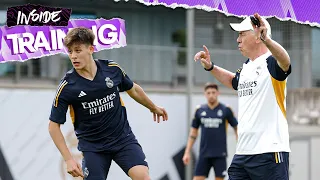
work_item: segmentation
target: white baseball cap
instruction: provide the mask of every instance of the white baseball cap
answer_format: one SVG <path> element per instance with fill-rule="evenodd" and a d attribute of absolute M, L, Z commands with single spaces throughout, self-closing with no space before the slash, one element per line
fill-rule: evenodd
<path fill-rule="evenodd" d="M 241 23 L 230 23 L 230 25 L 231 29 L 238 32 L 252 30 L 252 31 L 254 30 L 252 25 L 250 17 L 246 17 Z M 263 21 L 267 28 L 267 36 L 268 34 L 271 38 L 271 27 L 267 20 L 265 18 L 261 17 Z"/>

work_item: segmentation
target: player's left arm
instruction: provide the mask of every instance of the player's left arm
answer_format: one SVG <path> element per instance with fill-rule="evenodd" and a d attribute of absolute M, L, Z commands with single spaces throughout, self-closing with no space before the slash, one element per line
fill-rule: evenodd
<path fill-rule="evenodd" d="M 229 107 L 227 107 L 226 109 L 227 117 L 226 115 L 229 124 L 233 127 L 235 133 L 236 139 L 237 140 L 238 140 L 238 136 L 237 129 L 238 122 L 235 116 L 234 115 L 234 114 L 231 108 Z"/>
<path fill-rule="evenodd" d="M 166 110 L 163 108 L 155 105 L 152 101 L 147 95 L 141 87 L 137 84 L 133 82 L 120 66 L 118 66 L 121 71 L 122 80 L 119 86 L 119 91 L 122 92 L 126 91 L 129 96 L 137 102 L 149 109 L 153 114 L 154 116 L 154 121 L 160 122 L 160 118 L 162 115 L 164 121 L 168 120 L 168 116 Z"/>
<path fill-rule="evenodd" d="M 126 91 L 130 97 L 134 99 L 137 102 L 149 109 L 154 115 L 154 120 L 159 122 L 160 120 L 160 116 L 162 116 L 164 121 L 168 120 L 168 116 L 166 111 L 164 108 L 156 106 L 139 85 L 135 83 L 133 83 L 133 87 L 129 90 Z"/>
<path fill-rule="evenodd" d="M 157 107 L 146 94 L 142 88 L 138 84 L 134 83 L 133 82 L 133 87 L 131 89 L 126 91 L 130 97 L 134 99 L 134 100 L 147 108 L 151 111 L 154 111 Z"/>

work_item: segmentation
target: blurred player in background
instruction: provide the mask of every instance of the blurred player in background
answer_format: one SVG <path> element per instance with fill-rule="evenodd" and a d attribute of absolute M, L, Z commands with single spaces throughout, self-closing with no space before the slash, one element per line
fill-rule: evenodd
<path fill-rule="evenodd" d="M 224 104 L 220 103 L 218 99 L 219 93 L 218 86 L 215 84 L 207 83 L 204 89 L 204 93 L 207 100 L 207 103 L 197 107 L 192 124 L 188 141 L 186 149 L 183 157 L 183 161 L 185 165 L 189 165 L 191 150 L 193 145 L 198 135 L 198 130 L 201 126 L 201 137 L 199 157 L 195 169 L 194 180 L 205 180 L 208 176 L 211 168 L 214 167 L 215 177 L 216 180 L 223 180 L 226 174 L 227 166 L 226 157 L 227 159 L 227 128 L 229 123 L 234 129 L 237 138 L 237 125 L 238 123 L 230 107 L 225 106 Z"/>
<path fill-rule="evenodd" d="M 111 60 L 94 60 L 92 55 L 94 51 L 93 41 L 95 37 L 92 31 L 86 28 L 75 28 L 70 30 L 64 40 L 64 44 L 67 48 L 69 52 L 69 57 L 74 67 L 63 77 L 57 90 L 50 114 L 49 129 L 50 134 L 55 144 L 59 150 L 65 161 L 67 166 L 67 172 L 74 177 L 84 177 L 85 180 L 106 180 L 112 160 L 114 160 L 131 179 L 136 180 L 145 180 L 150 179 L 145 155 L 131 128 L 127 119 L 127 114 L 125 106 L 120 96 L 120 92 L 126 91 L 130 97 L 147 108 L 153 113 L 154 120 L 159 123 L 161 116 L 165 122 L 169 118 L 164 108 L 156 106 L 148 97 L 140 86 L 131 81 L 129 77 L 119 65 Z M 78 150 L 82 152 L 84 157 L 81 171 L 81 167 L 72 156 L 67 146 L 63 135 L 60 129 L 60 125 L 66 123 L 66 113 L 69 107 L 76 135 L 79 141 L 78 146 Z"/>
<path fill-rule="evenodd" d="M 227 87 L 232 88 L 238 91 L 239 102 L 239 110 L 238 141 L 235 155 L 228 170 L 229 179 L 232 180 L 289 180 L 289 153 L 290 151 L 288 125 L 286 118 L 286 88 L 287 78 L 291 71 L 291 65 L 289 56 L 285 49 L 271 38 L 271 28 L 267 20 L 261 17 L 256 13 L 253 20 L 249 17 L 245 19 L 240 23 L 230 23 L 231 28 L 239 33 L 237 40 L 239 49 L 243 56 L 249 58 L 235 74 L 213 64 L 208 49 L 204 46 L 205 51 L 198 52 L 195 56 L 195 60 L 200 60 L 205 69 L 209 72 L 218 80 Z"/>

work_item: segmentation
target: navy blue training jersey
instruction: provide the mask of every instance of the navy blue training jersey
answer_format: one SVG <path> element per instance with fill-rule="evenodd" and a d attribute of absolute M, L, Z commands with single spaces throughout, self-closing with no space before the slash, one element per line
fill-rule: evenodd
<path fill-rule="evenodd" d="M 70 70 L 61 81 L 59 86 L 51 109 L 50 120 L 63 125 L 66 121 L 66 113 L 69 107 L 70 109 L 70 113 L 76 135 L 79 141 L 78 147 L 79 151 L 111 151 L 124 145 L 129 142 L 132 142 L 136 140 L 127 119 L 126 109 L 119 93 L 125 91 L 129 90 L 133 87 L 133 83 L 128 76 L 117 63 L 110 60 L 95 60 L 97 67 L 97 72 L 95 78 L 91 81 L 81 76 L 73 69 Z"/>
<path fill-rule="evenodd" d="M 211 110 L 208 105 L 204 104 L 197 108 L 192 123 L 192 127 L 197 129 L 201 127 L 200 155 L 204 157 L 227 157 L 227 128 L 229 123 L 232 127 L 236 127 L 238 123 L 236 118 L 235 118 L 231 109 L 223 104 L 219 103 L 218 106 Z"/>

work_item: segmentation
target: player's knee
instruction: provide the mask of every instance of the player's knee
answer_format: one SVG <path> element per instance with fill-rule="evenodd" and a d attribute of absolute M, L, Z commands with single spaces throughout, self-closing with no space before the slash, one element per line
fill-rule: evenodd
<path fill-rule="evenodd" d="M 206 176 L 194 176 L 193 180 L 205 180 L 206 178 Z"/>
<path fill-rule="evenodd" d="M 151 180 L 151 177 L 150 179 L 149 175 L 146 176 L 142 179 L 145 180 Z"/>
<path fill-rule="evenodd" d="M 136 166 L 130 169 L 128 173 L 131 179 L 134 180 L 151 180 L 151 179 L 148 172 L 148 167 L 144 166 L 139 166 L 141 165 L 137 166 Z"/>
<path fill-rule="evenodd" d="M 150 176 L 148 174 L 144 174 L 140 173 L 141 174 L 136 174 L 136 175 L 131 177 L 132 180 L 151 180 Z"/>

